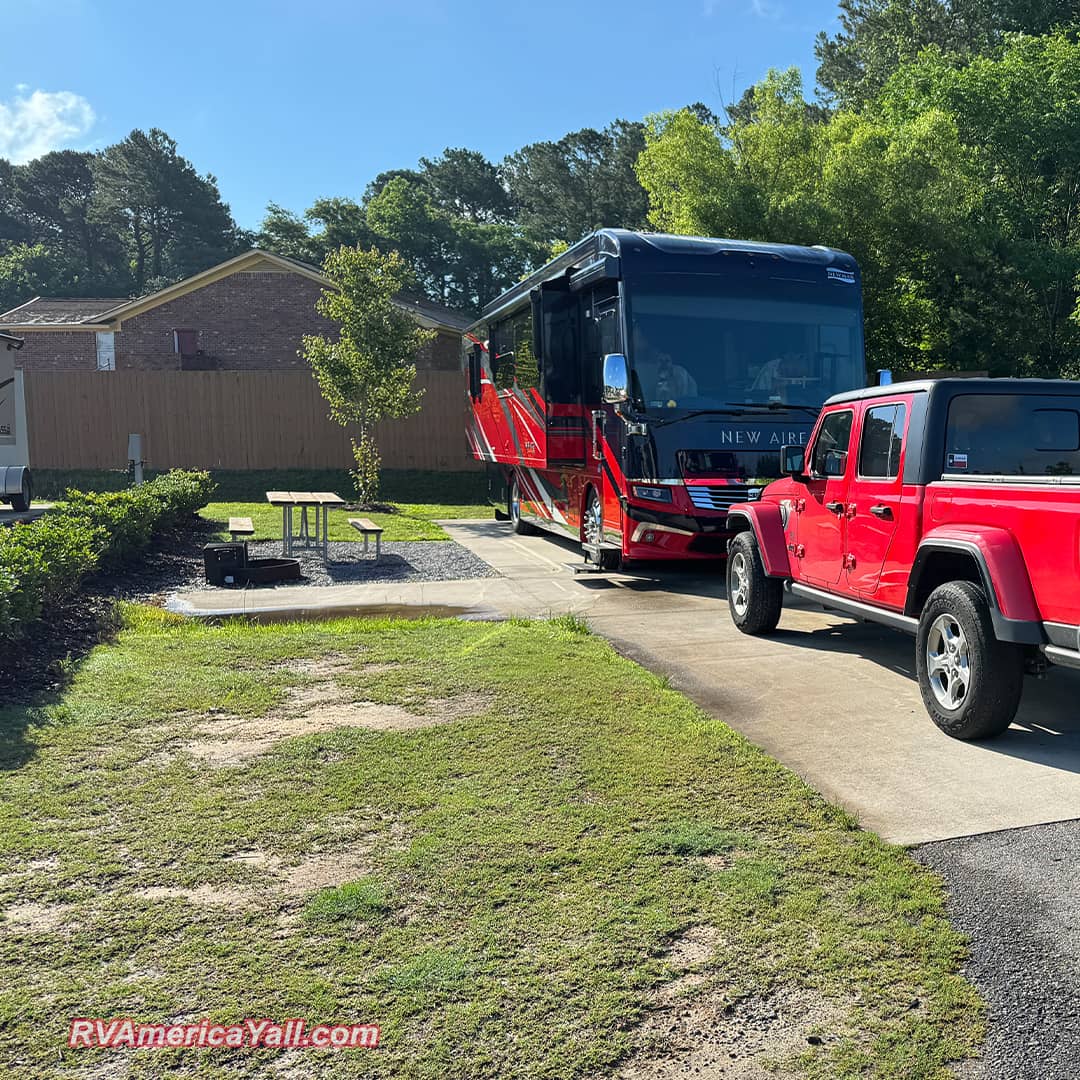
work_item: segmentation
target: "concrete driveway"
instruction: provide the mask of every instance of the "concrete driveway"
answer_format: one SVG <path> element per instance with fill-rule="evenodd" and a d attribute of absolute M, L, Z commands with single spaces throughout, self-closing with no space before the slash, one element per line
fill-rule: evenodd
<path fill-rule="evenodd" d="M 914 642 L 902 634 L 811 609 L 793 599 L 787 606 L 775 637 L 751 639 L 735 630 L 727 612 L 722 575 L 714 569 L 665 567 L 609 576 L 574 575 L 569 567 L 581 559 L 574 545 L 546 535 L 515 536 L 505 524 L 490 522 L 446 523 L 449 534 L 505 575 L 504 582 L 481 583 L 484 605 L 514 614 L 577 613 L 621 651 L 656 672 L 668 675 L 673 685 L 800 774 L 814 788 L 851 811 L 867 826 L 894 843 L 914 844 L 1080 817 L 1080 673 L 1055 668 L 1042 680 L 1029 679 L 1016 723 L 1002 738 L 984 743 L 960 743 L 940 733 L 925 713 L 914 677 Z"/>

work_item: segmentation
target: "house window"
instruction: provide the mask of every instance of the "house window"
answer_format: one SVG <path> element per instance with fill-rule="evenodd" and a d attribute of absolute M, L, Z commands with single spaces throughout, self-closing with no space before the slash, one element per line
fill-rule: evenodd
<path fill-rule="evenodd" d="M 199 351 L 198 338 L 199 331 L 192 329 L 174 329 L 174 351 L 179 354 L 182 360 L 194 359 Z"/>
<path fill-rule="evenodd" d="M 116 367 L 115 354 L 115 341 L 114 332 L 108 331 L 100 331 L 95 333 L 96 345 L 97 371 L 115 371 Z"/>

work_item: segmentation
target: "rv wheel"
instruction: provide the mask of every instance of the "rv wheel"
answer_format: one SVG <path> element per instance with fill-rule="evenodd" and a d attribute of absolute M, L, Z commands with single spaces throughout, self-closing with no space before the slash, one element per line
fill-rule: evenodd
<path fill-rule="evenodd" d="M 521 535 L 529 534 L 535 531 L 534 527 L 521 519 L 521 492 L 518 477 L 515 472 L 512 480 L 508 504 L 508 515 L 515 533 Z"/>

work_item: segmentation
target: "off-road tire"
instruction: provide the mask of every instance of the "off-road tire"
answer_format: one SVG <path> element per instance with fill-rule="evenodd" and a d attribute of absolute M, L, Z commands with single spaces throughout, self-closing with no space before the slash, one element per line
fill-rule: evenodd
<path fill-rule="evenodd" d="M 783 580 L 766 575 L 755 535 L 750 531 L 744 531 L 735 537 L 729 548 L 726 573 L 728 602 L 732 620 L 737 629 L 748 635 L 763 635 L 771 633 L 776 629 L 781 615 L 783 599 Z"/>
<path fill-rule="evenodd" d="M 514 533 L 520 535 L 527 535 L 535 533 L 535 527 L 522 519 L 520 513 L 520 485 L 516 472 L 512 478 L 508 496 L 508 502 L 507 511 Z"/>
<path fill-rule="evenodd" d="M 998 736 L 1009 727 L 1017 711 L 1023 687 L 1024 658 L 1021 646 L 997 640 L 984 589 L 970 581 L 954 581 L 941 585 L 928 596 L 920 616 L 916 641 L 916 665 L 919 685 L 925 707 L 934 723 L 949 736 L 966 741 Z M 956 696 L 952 688 L 963 685 L 963 692 Z M 948 707 L 946 702 L 956 700 L 956 707 Z M 950 638 L 955 650 L 950 652 Z"/>

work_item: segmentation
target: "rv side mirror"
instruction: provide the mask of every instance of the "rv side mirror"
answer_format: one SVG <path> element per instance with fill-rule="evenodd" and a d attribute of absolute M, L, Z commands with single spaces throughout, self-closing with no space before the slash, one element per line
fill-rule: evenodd
<path fill-rule="evenodd" d="M 628 400 L 629 392 L 629 372 L 625 355 L 617 353 L 605 355 L 603 365 L 603 401 L 608 404 L 619 404 Z"/>
<path fill-rule="evenodd" d="M 474 343 L 469 351 L 469 390 L 471 397 L 475 400 L 479 400 L 482 395 L 482 346 L 478 343 Z"/>
<path fill-rule="evenodd" d="M 780 470 L 781 474 L 786 476 L 799 477 L 803 475 L 805 470 L 805 449 L 800 444 L 782 445 Z"/>

